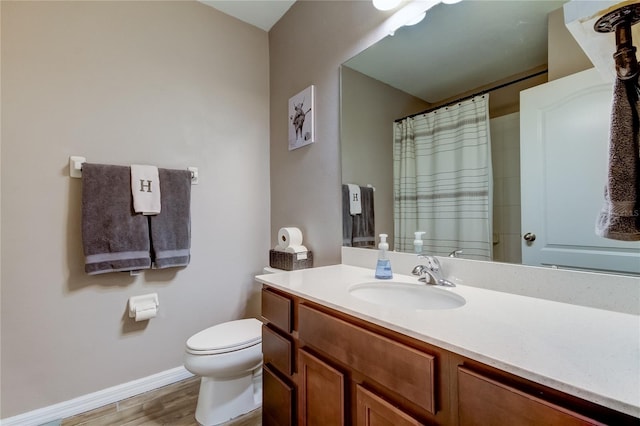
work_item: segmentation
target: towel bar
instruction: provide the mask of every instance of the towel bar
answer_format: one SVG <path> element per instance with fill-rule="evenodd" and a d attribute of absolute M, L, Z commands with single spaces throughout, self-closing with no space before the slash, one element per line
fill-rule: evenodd
<path fill-rule="evenodd" d="M 77 156 L 70 156 L 69 161 L 69 176 L 72 178 L 82 178 L 82 164 L 87 161 L 85 157 Z M 191 172 L 191 182 L 193 186 L 199 183 L 198 167 L 190 167 L 186 168 Z"/>

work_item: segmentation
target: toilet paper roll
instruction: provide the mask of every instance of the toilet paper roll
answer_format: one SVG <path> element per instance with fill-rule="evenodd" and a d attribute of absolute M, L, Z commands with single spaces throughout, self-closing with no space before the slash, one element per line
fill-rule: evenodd
<path fill-rule="evenodd" d="M 279 230 L 278 235 L 278 245 L 285 249 L 291 246 L 301 246 L 303 239 L 302 233 L 300 229 L 295 227 L 284 227 Z"/>
<path fill-rule="evenodd" d="M 151 307 L 139 309 L 136 309 L 135 316 L 135 320 L 136 322 L 148 320 L 157 316 L 157 309 L 155 306 L 151 306 Z"/>

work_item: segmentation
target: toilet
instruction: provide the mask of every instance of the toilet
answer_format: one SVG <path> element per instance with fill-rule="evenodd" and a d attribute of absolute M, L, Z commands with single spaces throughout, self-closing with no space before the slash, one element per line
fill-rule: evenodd
<path fill-rule="evenodd" d="M 262 402 L 262 365 L 261 322 L 252 318 L 232 321 L 216 325 L 199 332 L 189 338 L 186 343 L 184 362 L 185 368 L 192 373 L 201 377 L 201 381 L 195 417 L 199 424 L 206 426 L 216 425 L 230 420 L 260 407 Z"/>

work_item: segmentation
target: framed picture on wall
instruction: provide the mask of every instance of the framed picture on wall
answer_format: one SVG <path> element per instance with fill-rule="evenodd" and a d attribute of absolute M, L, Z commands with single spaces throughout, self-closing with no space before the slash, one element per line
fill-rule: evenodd
<path fill-rule="evenodd" d="M 315 142 L 314 127 L 314 86 L 312 85 L 305 89 L 289 99 L 288 108 L 288 145 L 290 151 Z"/>

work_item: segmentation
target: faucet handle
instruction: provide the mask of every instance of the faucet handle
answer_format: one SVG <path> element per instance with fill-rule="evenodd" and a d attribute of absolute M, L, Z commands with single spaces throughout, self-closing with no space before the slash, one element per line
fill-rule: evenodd
<path fill-rule="evenodd" d="M 418 265 L 413 268 L 412 273 L 413 275 L 420 276 L 423 274 L 424 270 L 426 267 L 423 265 Z"/>
<path fill-rule="evenodd" d="M 463 249 L 458 249 L 453 251 L 447 256 L 451 257 L 456 258 L 460 257 L 458 256 L 463 253 Z"/>

